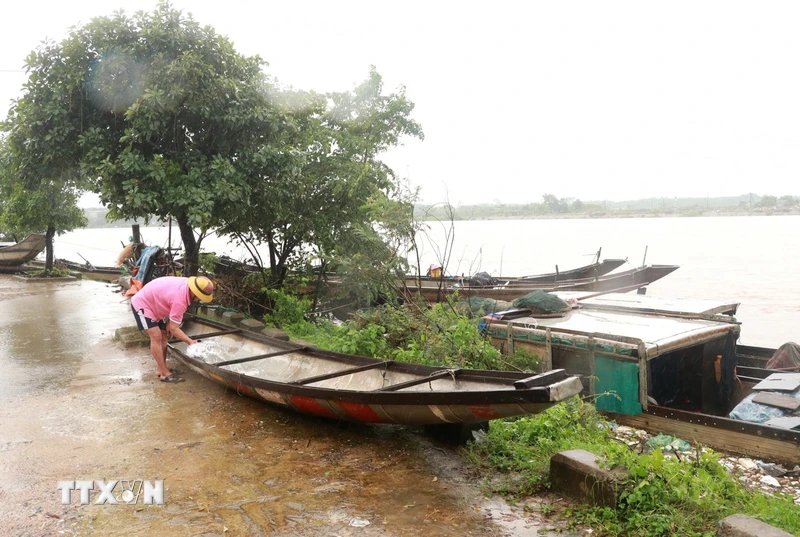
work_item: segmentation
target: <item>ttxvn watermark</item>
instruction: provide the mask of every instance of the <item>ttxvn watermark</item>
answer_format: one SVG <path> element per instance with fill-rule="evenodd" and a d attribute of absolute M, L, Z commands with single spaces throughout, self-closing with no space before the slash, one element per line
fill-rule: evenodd
<path fill-rule="evenodd" d="M 109 504 L 113 505 L 124 504 L 135 504 L 141 499 L 143 505 L 164 505 L 164 480 L 145 481 L 147 480 L 140 480 L 80 481 L 59 481 L 57 487 L 61 492 L 63 505 L 70 505 L 73 491 L 79 491 L 80 504 L 85 505 L 90 503 L 90 492 L 96 489 L 94 504 Z"/>

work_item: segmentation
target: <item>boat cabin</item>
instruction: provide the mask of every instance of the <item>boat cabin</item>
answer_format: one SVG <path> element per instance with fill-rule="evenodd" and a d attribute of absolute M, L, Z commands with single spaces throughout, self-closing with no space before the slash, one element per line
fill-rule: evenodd
<path fill-rule="evenodd" d="M 496 347 L 507 354 L 521 348 L 538 357 L 541 370 L 563 369 L 582 378 L 585 393 L 597 396 L 596 405 L 599 410 L 634 415 L 654 405 L 720 416 L 726 415 L 740 399 L 735 379 L 736 343 L 740 333 L 740 326 L 733 317 L 717 313 L 735 311 L 737 304 L 721 304 L 705 301 L 660 300 L 638 295 L 615 294 L 581 301 L 581 307 L 567 312 L 561 317 L 520 317 L 512 319 L 487 319 L 484 329 Z M 575 298 L 565 294 L 562 298 Z"/>

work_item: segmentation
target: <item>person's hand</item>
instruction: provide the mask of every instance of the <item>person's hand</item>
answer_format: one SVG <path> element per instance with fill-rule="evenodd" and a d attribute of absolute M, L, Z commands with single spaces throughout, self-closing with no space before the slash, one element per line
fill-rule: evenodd
<path fill-rule="evenodd" d="M 188 345 L 192 345 L 198 343 L 198 341 L 190 338 L 189 337 L 189 341 L 187 343 Z"/>

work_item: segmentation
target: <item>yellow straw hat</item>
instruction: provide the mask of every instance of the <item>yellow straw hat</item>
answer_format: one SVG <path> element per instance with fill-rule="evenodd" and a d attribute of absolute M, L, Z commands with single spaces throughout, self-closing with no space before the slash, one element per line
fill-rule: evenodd
<path fill-rule="evenodd" d="M 213 282 L 208 278 L 203 276 L 197 277 L 188 277 L 188 286 L 193 295 L 205 303 L 211 302 L 213 298 L 214 286 Z"/>

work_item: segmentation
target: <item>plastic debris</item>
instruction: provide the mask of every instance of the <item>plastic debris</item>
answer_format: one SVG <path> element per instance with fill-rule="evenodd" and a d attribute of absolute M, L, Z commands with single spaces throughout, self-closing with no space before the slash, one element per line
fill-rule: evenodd
<path fill-rule="evenodd" d="M 668 435 L 660 434 L 647 440 L 646 445 L 651 449 L 662 448 L 662 451 L 677 451 L 684 452 L 691 451 L 692 449 L 691 445 L 685 441 Z"/>
<path fill-rule="evenodd" d="M 781 485 L 779 481 L 774 477 L 769 475 L 765 475 L 761 477 L 760 482 L 773 487 L 781 487 Z"/>
<path fill-rule="evenodd" d="M 770 463 L 758 463 L 758 467 L 761 469 L 764 474 L 775 477 L 780 477 L 786 475 L 788 472 L 788 470 L 782 466 L 778 464 Z"/>

